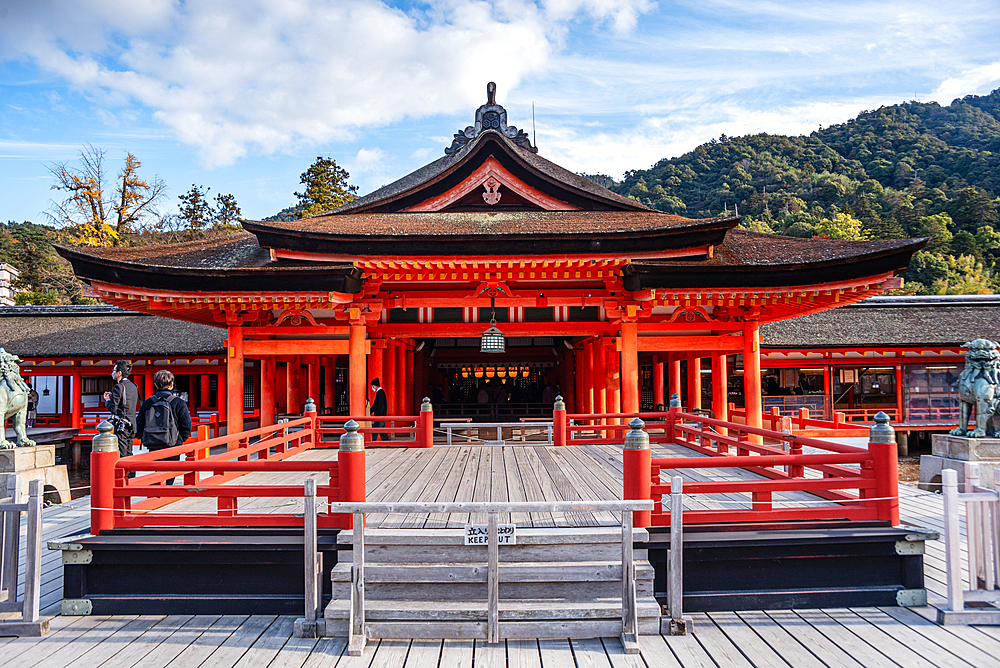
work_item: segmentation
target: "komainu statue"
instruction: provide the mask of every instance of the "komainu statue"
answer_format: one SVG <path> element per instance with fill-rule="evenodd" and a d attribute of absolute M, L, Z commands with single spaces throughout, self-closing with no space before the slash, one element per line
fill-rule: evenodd
<path fill-rule="evenodd" d="M 0 411 L 4 417 L 3 425 L 6 425 L 7 418 L 13 417 L 13 426 L 16 436 L 16 446 L 34 446 L 35 442 L 27 438 L 25 430 L 26 424 L 29 388 L 20 375 L 18 363 L 22 360 L 0 348 Z M 0 449 L 10 449 L 15 447 L 15 443 L 8 442 L 4 436 L 0 436 Z"/>
<path fill-rule="evenodd" d="M 1000 434 L 1000 415 L 997 414 L 1000 407 L 1000 354 L 997 343 L 986 339 L 977 339 L 964 345 L 967 349 L 965 366 L 959 378 L 960 410 L 959 426 L 951 431 L 951 435 L 975 438 L 996 437 Z M 967 429 L 973 405 L 975 409 L 976 428 L 970 431 Z"/>

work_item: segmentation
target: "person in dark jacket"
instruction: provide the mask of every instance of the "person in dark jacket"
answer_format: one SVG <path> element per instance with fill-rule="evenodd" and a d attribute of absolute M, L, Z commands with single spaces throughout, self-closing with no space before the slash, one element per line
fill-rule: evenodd
<path fill-rule="evenodd" d="M 380 386 L 380 379 L 376 378 L 371 381 L 371 388 L 374 396 L 371 407 L 371 416 L 383 416 L 387 415 L 388 404 L 385 391 Z M 374 441 L 380 438 L 387 441 L 390 440 L 388 434 L 384 433 L 374 433 L 372 440 Z M 384 421 L 373 421 L 373 428 L 385 428 L 386 422 Z"/>
<path fill-rule="evenodd" d="M 130 363 L 124 360 L 119 360 L 114 363 L 112 370 L 112 378 L 115 384 L 110 392 L 105 392 L 103 396 L 105 408 L 111 413 L 111 421 L 114 426 L 114 432 L 117 437 L 120 456 L 125 457 L 132 455 L 133 439 L 136 433 L 136 409 L 139 403 L 139 392 L 137 387 L 129 378 L 131 367 Z"/>
<path fill-rule="evenodd" d="M 190 436 L 192 429 L 192 423 L 188 408 L 183 399 L 174 394 L 174 375 L 169 370 L 160 370 L 154 375 L 153 382 L 156 393 L 145 400 L 139 410 L 137 418 L 137 435 L 151 451 L 182 445 Z M 146 429 L 146 415 L 148 410 L 159 396 L 167 401 L 175 420 L 178 433 L 176 442 L 171 445 L 154 444 L 150 443 L 148 438 L 144 438 Z M 169 460 L 180 461 L 180 455 L 160 458 L 165 461 Z M 167 480 L 167 484 L 172 484 L 173 478 Z"/>

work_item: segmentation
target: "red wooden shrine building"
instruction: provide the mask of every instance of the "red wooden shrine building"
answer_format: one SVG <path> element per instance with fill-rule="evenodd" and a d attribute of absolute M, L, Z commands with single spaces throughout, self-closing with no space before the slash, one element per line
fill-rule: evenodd
<path fill-rule="evenodd" d="M 862 242 L 799 239 L 758 234 L 738 228 L 738 216 L 696 220 L 661 213 L 618 195 L 539 156 L 526 134 L 507 124 L 506 112 L 491 95 L 471 126 L 458 133 L 443 157 L 368 195 L 321 216 L 290 222 L 243 221 L 244 232 L 219 239 L 148 247 L 104 249 L 58 248 L 101 300 L 127 309 L 226 329 L 225 376 L 213 395 L 224 401 L 230 433 L 242 430 L 246 368 L 259 365 L 260 422 L 273 425 L 280 404 L 291 412 L 306 401 L 299 388 L 331 413 L 337 404 L 336 382 L 345 383 L 349 414 L 364 414 L 370 379 L 379 378 L 387 390 L 390 414 L 413 415 L 426 395 L 456 414 L 511 420 L 551 410 L 550 394 L 562 394 L 571 413 L 636 413 L 643 404 L 664 405 L 669 392 L 681 390 L 681 362 L 689 368 L 684 390 L 689 408 L 701 408 L 702 367 L 713 386 L 711 407 L 717 419 L 727 420 L 727 355 L 742 355 L 748 425 L 762 425 L 760 325 L 855 303 L 900 284 L 894 276 L 924 242 L 909 240 Z M 480 337 L 493 320 L 506 339 L 503 355 L 480 352 Z M 649 367 L 651 396 L 641 397 L 640 367 Z M 287 396 L 275 397 L 278 376 Z"/>

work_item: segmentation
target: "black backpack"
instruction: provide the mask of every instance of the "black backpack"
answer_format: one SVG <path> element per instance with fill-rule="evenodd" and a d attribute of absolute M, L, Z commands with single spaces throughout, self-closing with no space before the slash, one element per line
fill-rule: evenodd
<path fill-rule="evenodd" d="M 146 411 L 142 440 L 143 445 L 152 450 L 175 446 L 179 437 L 179 431 L 176 418 L 171 407 L 173 397 L 164 397 L 160 395 L 156 395 Z"/>

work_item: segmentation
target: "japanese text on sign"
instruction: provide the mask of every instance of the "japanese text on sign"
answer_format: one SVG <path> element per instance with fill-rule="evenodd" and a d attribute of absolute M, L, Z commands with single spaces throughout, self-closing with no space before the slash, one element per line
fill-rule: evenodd
<path fill-rule="evenodd" d="M 465 525 L 465 545 L 488 545 L 488 525 Z M 516 545 L 516 524 L 500 524 L 498 527 L 498 545 Z"/>

